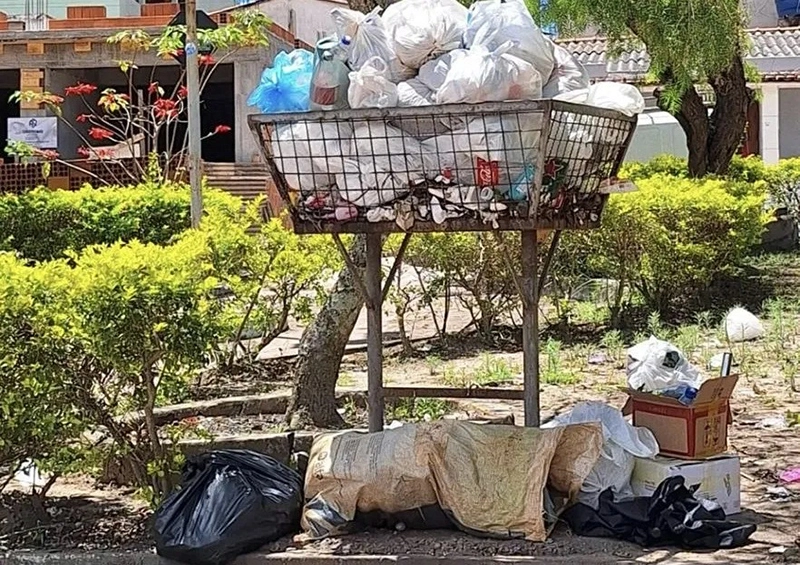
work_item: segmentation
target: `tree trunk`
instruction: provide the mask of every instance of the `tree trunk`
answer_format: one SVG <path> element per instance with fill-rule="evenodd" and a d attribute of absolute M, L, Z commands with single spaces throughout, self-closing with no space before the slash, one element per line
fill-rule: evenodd
<path fill-rule="evenodd" d="M 348 341 L 364 303 L 351 271 L 346 267 L 339 273 L 336 284 L 313 323 L 305 331 L 300 342 L 295 373 L 293 394 L 287 410 L 287 419 L 291 428 L 296 429 L 312 424 L 319 427 L 332 428 L 342 427 L 344 422 L 337 410 L 335 399 L 335 388 L 341 362 Z M 350 251 L 352 261 L 362 270 L 366 263 L 366 237 L 357 235 Z"/>
<path fill-rule="evenodd" d="M 691 177 L 699 178 L 709 174 L 725 174 L 742 140 L 746 125 L 747 111 L 751 98 L 751 93 L 747 86 L 743 63 L 741 57 L 737 56 L 726 70 L 708 80 L 716 95 L 715 107 L 710 117 L 701 97 L 694 88 L 690 89 L 683 95 L 679 111 L 675 116 L 686 136 L 688 153 L 688 169 Z M 666 109 L 661 98 L 657 93 L 658 102 L 661 109 Z M 669 80 L 669 72 L 662 77 L 665 83 Z"/>

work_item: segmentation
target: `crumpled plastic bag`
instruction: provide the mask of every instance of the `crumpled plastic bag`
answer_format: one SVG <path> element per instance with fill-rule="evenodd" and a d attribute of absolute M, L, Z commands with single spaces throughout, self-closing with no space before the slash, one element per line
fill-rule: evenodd
<path fill-rule="evenodd" d="M 456 49 L 440 56 L 425 63 L 420 69 L 416 78 L 433 91 L 438 90 L 443 84 L 454 62 L 468 55 L 469 51 L 466 49 Z"/>
<path fill-rule="evenodd" d="M 379 121 L 363 121 L 355 124 L 349 153 L 351 158 L 345 160 L 343 172 L 336 175 L 336 184 L 341 197 L 357 206 L 371 208 L 390 202 L 406 195 L 412 185 L 425 179 L 426 168 L 422 145 L 418 141 L 401 130 Z"/>
<path fill-rule="evenodd" d="M 386 62 L 379 57 L 372 57 L 360 69 L 349 74 L 350 82 L 348 93 L 348 101 L 351 108 L 379 108 L 396 107 L 398 103 L 398 86 L 389 80 L 390 71 Z"/>
<path fill-rule="evenodd" d="M 665 479 L 651 496 L 636 497 L 625 501 L 615 501 L 612 490 L 605 491 L 599 498 L 599 508 L 595 509 L 580 503 L 569 508 L 562 516 L 574 534 L 582 536 L 615 538 L 632 542 L 648 547 L 671 545 L 699 549 L 724 549 L 742 546 L 756 530 L 758 526 L 729 520 L 719 504 L 711 501 L 697 499 L 694 495 L 699 485 L 687 486 L 683 476 L 673 476 Z"/>
<path fill-rule="evenodd" d="M 189 460 L 185 466 L 181 488 L 169 496 L 155 512 L 154 535 L 158 555 L 169 559 L 197 565 L 218 565 L 232 561 L 236 556 L 253 551 L 296 530 L 299 525 L 303 500 L 303 480 L 298 473 L 267 455 L 245 450 L 221 450 L 204 453 Z"/>
<path fill-rule="evenodd" d="M 642 113 L 645 108 L 645 101 L 638 88 L 630 84 L 607 82 L 598 82 L 585 89 L 563 93 L 555 97 L 558 100 L 592 106 L 617 111 L 627 116 L 633 116 Z"/>
<path fill-rule="evenodd" d="M 259 84 L 249 96 L 247 102 L 249 106 L 256 106 L 262 113 L 292 112 L 307 111 L 309 107 L 309 94 L 314 65 L 312 52 L 300 49 L 296 49 L 290 53 L 281 52 L 275 57 L 272 67 L 266 68 L 263 73 Z"/>
<path fill-rule="evenodd" d="M 529 63 L 508 53 L 513 44 L 508 42 L 491 51 L 483 46 L 475 46 L 464 56 L 453 61 L 444 81 L 436 93 L 435 99 L 438 104 L 459 103 L 477 103 L 493 101 L 530 100 L 540 98 L 542 90 L 542 78 L 538 71 Z"/>
<path fill-rule="evenodd" d="M 351 43 L 348 53 L 348 64 L 352 70 L 358 71 L 371 59 L 378 57 L 385 62 L 389 70 L 388 78 L 394 82 L 413 77 L 413 70 L 406 67 L 400 62 L 394 50 L 394 46 L 383 21 L 380 16 L 381 7 L 377 7 L 367 14 L 344 8 L 335 8 L 330 12 L 339 38 L 347 36 L 351 37 Z"/>
<path fill-rule="evenodd" d="M 654 458 L 659 452 L 659 446 L 655 437 L 650 430 L 628 424 L 619 410 L 601 402 L 585 402 L 576 405 L 570 412 L 556 417 L 541 427 L 545 428 L 590 422 L 600 422 L 603 430 L 603 448 L 600 458 L 584 481 L 577 500 L 597 509 L 599 494 L 610 488 L 617 500 L 634 496 L 630 481 L 636 458 Z"/>
<path fill-rule="evenodd" d="M 673 388 L 680 384 L 685 384 L 697 389 L 700 385 L 702 378 L 697 368 L 690 363 L 682 352 L 669 343 L 652 336 L 647 340 L 629 349 L 627 353 L 629 358 L 628 371 L 628 384 L 631 389 L 639 391 L 656 393 Z"/>
<path fill-rule="evenodd" d="M 553 43 L 553 51 L 555 58 L 555 67 L 549 79 L 543 87 L 542 98 L 553 98 L 561 94 L 566 94 L 577 90 L 588 89 L 590 86 L 590 80 L 587 71 L 579 61 L 564 47 Z"/>
<path fill-rule="evenodd" d="M 513 47 L 507 52 L 533 65 L 543 80 L 547 80 L 553 72 L 555 61 L 552 42 L 547 39 L 533 20 L 528 9 L 521 0 L 482 0 L 470 6 L 463 42 L 465 47 L 483 46 L 491 52 L 497 49 L 503 44 L 511 40 Z"/>
<path fill-rule="evenodd" d="M 333 174 L 344 172 L 345 149 L 349 144 L 352 133 L 349 124 L 332 122 L 326 123 L 302 121 L 289 124 L 277 124 L 272 144 L 276 167 L 284 174 L 289 187 L 308 193 L 316 188 L 330 187 L 334 181 Z"/>
<path fill-rule="evenodd" d="M 725 323 L 726 335 L 731 342 L 740 342 L 754 340 L 764 335 L 764 327 L 755 315 L 743 308 L 738 307 L 732 309 L 726 316 Z"/>
<path fill-rule="evenodd" d="M 460 47 L 467 20 L 467 9 L 456 0 L 401 0 L 385 8 L 382 19 L 394 44 L 394 50 L 402 64 L 413 69 L 418 69 L 429 60 Z"/>
<path fill-rule="evenodd" d="M 407 81 L 400 82 L 397 86 L 398 105 L 402 107 L 429 106 L 433 104 L 434 92 L 429 88 L 418 78 L 414 78 Z"/>

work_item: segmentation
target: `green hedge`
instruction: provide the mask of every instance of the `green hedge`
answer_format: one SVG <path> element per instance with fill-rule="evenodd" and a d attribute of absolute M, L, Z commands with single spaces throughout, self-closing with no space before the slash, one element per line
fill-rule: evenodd
<path fill-rule="evenodd" d="M 13 251 L 30 260 L 43 261 L 65 256 L 69 251 L 79 251 L 90 245 L 136 240 L 146 243 L 165 244 L 190 226 L 190 196 L 188 188 L 182 184 L 157 185 L 143 184 L 135 187 L 97 189 L 87 186 L 77 191 L 51 190 L 40 188 L 18 195 L 0 195 L 0 250 Z M 204 194 L 204 207 L 208 215 L 222 214 L 232 219 L 239 211 L 242 201 L 221 191 L 205 189 Z"/>

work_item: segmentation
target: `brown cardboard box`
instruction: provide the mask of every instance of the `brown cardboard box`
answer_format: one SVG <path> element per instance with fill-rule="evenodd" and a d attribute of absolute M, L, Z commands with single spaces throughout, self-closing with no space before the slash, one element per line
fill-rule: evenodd
<path fill-rule="evenodd" d="M 661 455 L 689 459 L 703 459 L 723 453 L 727 450 L 727 429 L 731 421 L 729 401 L 738 380 L 738 376 L 728 376 L 708 380 L 703 383 L 698 391 L 695 401 L 689 406 L 685 406 L 675 399 L 648 393 L 624 389 L 630 395 L 622 412 L 626 415 L 633 414 L 633 425 L 650 429 L 658 441 Z"/>

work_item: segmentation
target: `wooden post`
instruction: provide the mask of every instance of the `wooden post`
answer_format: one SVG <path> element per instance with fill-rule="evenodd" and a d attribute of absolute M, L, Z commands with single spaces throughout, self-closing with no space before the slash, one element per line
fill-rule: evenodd
<path fill-rule="evenodd" d="M 538 427 L 540 423 L 539 400 L 539 372 L 538 297 L 538 252 L 537 231 L 521 231 L 522 273 L 522 285 L 524 294 L 522 298 L 523 308 L 523 339 L 524 397 L 525 427 Z"/>
<path fill-rule="evenodd" d="M 185 5 L 186 31 L 185 57 L 188 100 L 188 161 L 191 192 L 191 223 L 193 228 L 199 228 L 203 209 L 201 187 L 201 145 L 200 90 L 198 60 L 198 49 L 196 15 L 196 0 L 186 0 Z"/>
<path fill-rule="evenodd" d="M 368 410 L 369 432 L 382 432 L 384 425 L 383 375 L 382 310 L 383 297 L 381 264 L 382 238 L 380 233 L 366 234 L 366 285 L 367 295 L 366 304 L 368 312 L 367 337 L 368 351 Z"/>

